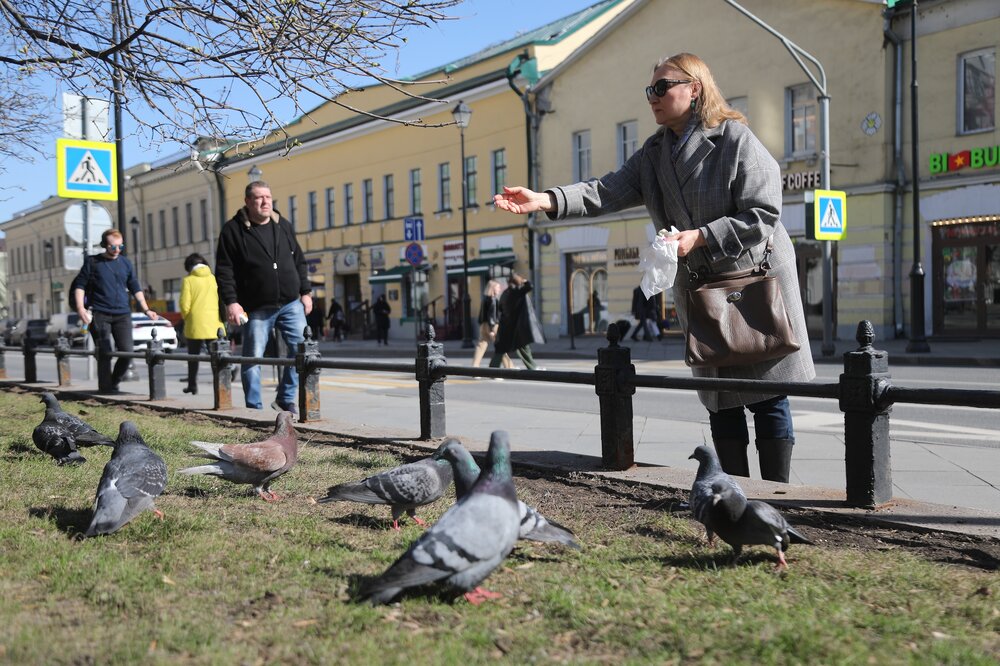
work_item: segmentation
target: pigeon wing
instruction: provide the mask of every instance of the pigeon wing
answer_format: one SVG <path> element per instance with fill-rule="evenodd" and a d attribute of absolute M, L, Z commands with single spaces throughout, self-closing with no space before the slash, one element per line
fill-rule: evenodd
<path fill-rule="evenodd" d="M 519 539 L 548 543 L 557 542 L 580 550 L 580 544 L 575 540 L 573 532 L 567 528 L 553 521 L 547 519 L 534 508 L 519 500 L 518 505 L 520 518 Z"/>
<path fill-rule="evenodd" d="M 222 446 L 219 450 L 221 459 L 231 461 L 234 465 L 258 472 L 267 473 L 279 471 L 286 465 L 288 459 L 284 450 L 280 443 L 268 439 L 261 442 L 245 444 L 231 444 Z"/>

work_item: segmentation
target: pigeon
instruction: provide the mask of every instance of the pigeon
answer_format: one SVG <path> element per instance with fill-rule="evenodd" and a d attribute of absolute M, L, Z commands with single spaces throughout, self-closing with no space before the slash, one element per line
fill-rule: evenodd
<path fill-rule="evenodd" d="M 292 423 L 293 414 L 283 410 L 277 415 L 274 432 L 268 439 L 256 443 L 240 444 L 226 444 L 192 441 L 192 445 L 205 452 L 201 455 L 214 461 L 210 464 L 182 469 L 178 473 L 188 475 L 214 475 L 234 483 L 252 485 L 259 496 L 266 501 L 276 501 L 281 498 L 269 489 L 270 483 L 293 467 L 296 463 L 298 450 L 298 439 Z"/>
<path fill-rule="evenodd" d="M 318 503 L 341 501 L 351 501 L 369 504 L 388 504 L 391 508 L 393 529 L 400 530 L 398 520 L 404 512 L 424 528 L 428 524 L 415 515 L 416 508 L 434 502 L 442 496 L 452 481 L 453 475 L 449 462 L 432 456 L 412 463 L 403 465 L 368 477 L 360 481 L 341 484 L 329 488 L 326 496 L 318 499 Z M 444 445 L 434 455 L 438 455 Z"/>
<path fill-rule="evenodd" d="M 519 539 L 549 543 L 560 543 L 580 550 L 580 544 L 575 540 L 573 532 L 558 523 L 548 520 L 535 509 L 518 499 L 518 504 L 520 520 Z M 456 440 L 448 439 L 434 455 L 443 457 L 451 463 L 454 470 L 456 490 L 456 495 L 459 500 L 467 494 L 480 474 L 480 470 L 472 455 Z"/>
<path fill-rule="evenodd" d="M 41 395 L 41 400 L 46 406 L 45 415 L 41 423 L 33 430 L 32 439 L 37 448 L 55 458 L 59 465 L 84 463 L 86 459 L 79 453 L 78 448 L 99 445 L 115 446 L 115 441 L 100 433 L 81 419 L 62 410 L 54 394 L 47 392 Z"/>
<path fill-rule="evenodd" d="M 476 604 L 502 595 L 482 589 L 478 586 L 508 555 L 517 541 L 519 530 L 519 518 L 516 494 L 512 478 L 508 434 L 503 431 L 495 431 L 491 437 L 485 468 L 472 488 L 450 508 L 392 565 L 379 577 L 362 587 L 358 595 L 374 604 L 388 603 L 405 589 L 435 583 L 462 592 L 470 603 Z"/>
<path fill-rule="evenodd" d="M 167 468 L 164 460 L 147 446 L 134 423 L 130 421 L 120 423 L 119 433 L 112 456 L 105 467 L 97 490 L 92 520 L 84 536 L 89 537 L 114 533 L 142 512 L 150 508 L 162 520 L 163 514 L 154 507 L 154 499 L 162 493 L 167 483 Z"/>
<path fill-rule="evenodd" d="M 741 493 L 737 495 L 733 487 L 721 480 L 716 480 L 712 485 L 712 506 L 710 511 L 714 528 L 719 537 L 733 548 L 734 561 L 739 558 L 744 545 L 768 545 L 776 548 L 779 562 L 777 569 L 787 568 L 784 552 L 791 543 L 812 544 L 807 538 L 790 526 L 781 513 L 771 505 L 761 501 L 753 500 L 748 501 Z"/>
<path fill-rule="evenodd" d="M 713 524 L 713 517 L 710 510 L 713 504 L 713 494 L 712 485 L 717 481 L 733 489 L 734 494 L 745 499 L 743 491 L 737 483 L 726 473 L 722 469 L 716 452 L 705 444 L 697 447 L 689 458 L 698 460 L 699 468 L 689 496 L 689 504 L 694 517 L 705 526 L 708 541 L 710 545 L 714 543 L 715 530 Z"/>

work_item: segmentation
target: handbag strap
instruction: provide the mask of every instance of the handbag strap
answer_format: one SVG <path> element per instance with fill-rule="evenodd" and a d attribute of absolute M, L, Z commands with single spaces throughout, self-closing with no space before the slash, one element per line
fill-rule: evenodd
<path fill-rule="evenodd" d="M 760 262 L 753 268 L 711 275 L 701 276 L 697 271 L 693 270 L 685 263 L 688 273 L 690 285 L 697 285 L 702 282 L 713 282 L 738 278 L 748 276 L 752 274 L 766 275 L 771 268 L 769 258 L 773 250 L 773 237 L 768 237 Z"/>

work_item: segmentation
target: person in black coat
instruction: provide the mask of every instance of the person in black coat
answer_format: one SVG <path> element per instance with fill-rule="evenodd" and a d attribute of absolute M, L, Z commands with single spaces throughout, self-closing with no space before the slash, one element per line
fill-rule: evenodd
<path fill-rule="evenodd" d="M 537 367 L 532 354 L 531 343 L 545 344 L 545 340 L 531 300 L 527 297 L 532 288 L 531 283 L 521 276 L 515 273 L 510 276 L 507 289 L 500 298 L 500 321 L 490 367 L 500 367 L 504 355 L 514 350 L 521 359 L 527 369 L 533 370 Z"/>
<path fill-rule="evenodd" d="M 390 319 L 391 307 L 388 303 L 384 294 L 378 297 L 373 307 L 376 324 L 378 344 L 383 344 L 388 345 L 388 333 L 390 325 Z"/>
<path fill-rule="evenodd" d="M 344 333 L 346 326 L 346 319 L 343 308 L 336 299 L 332 299 L 329 311 L 329 321 L 332 337 L 334 341 L 341 341 L 345 338 Z"/>
<path fill-rule="evenodd" d="M 656 307 L 654 297 L 647 298 L 639 285 L 633 290 L 632 307 L 632 314 L 639 321 L 630 338 L 635 342 L 639 333 L 642 332 L 644 336 L 644 341 L 650 341 L 654 336 L 658 339 L 662 338 L 657 326 Z"/>

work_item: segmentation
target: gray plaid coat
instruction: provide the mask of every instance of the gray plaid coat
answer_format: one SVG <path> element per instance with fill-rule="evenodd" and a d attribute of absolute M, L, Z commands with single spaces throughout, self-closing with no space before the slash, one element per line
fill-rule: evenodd
<path fill-rule="evenodd" d="M 775 160 L 745 125 L 729 120 L 714 128 L 696 127 L 675 161 L 671 157 L 674 135 L 660 128 L 619 170 L 582 183 L 550 189 L 558 204 L 550 219 L 600 215 L 644 204 L 658 230 L 674 226 L 680 230 L 701 229 L 708 243 L 682 259 L 674 289 L 674 300 L 682 328 L 687 331 L 687 293 L 686 266 L 701 273 L 719 273 L 750 268 L 761 260 L 766 239 L 773 238 L 770 275 L 777 277 L 793 328 L 801 346 L 799 351 L 782 359 L 745 366 L 722 368 L 693 368 L 694 376 L 779 381 L 811 381 L 815 375 L 797 277 L 794 248 L 780 218 L 782 199 L 779 168 Z M 699 391 L 700 400 L 712 411 L 758 402 L 774 396 L 731 392 Z"/>

